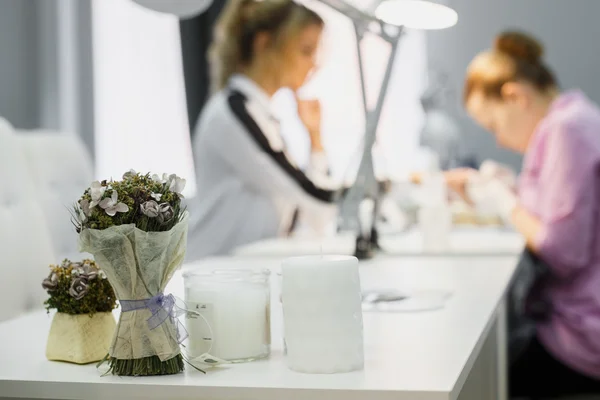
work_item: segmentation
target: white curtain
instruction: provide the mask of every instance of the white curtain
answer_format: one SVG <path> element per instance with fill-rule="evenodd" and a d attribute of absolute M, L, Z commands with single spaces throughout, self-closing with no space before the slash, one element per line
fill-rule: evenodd
<path fill-rule="evenodd" d="M 96 174 L 98 178 L 120 178 L 123 173 L 132 168 L 140 172 L 175 173 L 189 180 L 185 195 L 192 196 L 195 191 L 195 181 L 190 139 L 190 130 L 186 113 L 185 92 L 178 21 L 176 17 L 147 10 L 130 1 L 116 0 L 93 0 L 92 6 L 93 26 L 93 58 L 94 62 Z"/>
<path fill-rule="evenodd" d="M 304 1 L 324 18 L 326 25 L 318 71 L 301 93 L 301 97 L 315 97 L 321 99 L 323 116 L 322 133 L 334 178 L 340 181 L 355 176 L 361 154 L 365 123 L 360 86 L 359 67 L 353 26 L 349 19 L 326 6 L 314 1 Z M 419 99 L 427 83 L 426 37 L 424 31 L 408 31 L 401 40 L 389 88 L 378 131 L 378 144 L 376 150 L 376 168 L 389 176 L 402 177 L 417 163 L 415 153 L 419 146 L 418 137 L 424 118 Z M 368 103 L 375 104 L 379 87 L 384 73 L 386 61 L 390 51 L 389 45 L 379 38 L 369 36 L 362 42 L 362 52 L 365 68 Z M 292 154 L 300 165 L 305 165 L 309 154 L 309 141 L 293 109 L 294 103 L 289 94 L 279 94 L 278 104 L 283 116 L 283 133 Z"/>

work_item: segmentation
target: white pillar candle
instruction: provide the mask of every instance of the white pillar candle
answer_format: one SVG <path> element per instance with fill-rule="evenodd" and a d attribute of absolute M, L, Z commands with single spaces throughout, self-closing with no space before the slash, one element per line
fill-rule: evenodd
<path fill-rule="evenodd" d="M 362 369 L 364 364 L 361 295 L 358 261 L 355 257 L 341 256 L 311 256 L 290 258 L 282 263 L 282 295 L 285 337 L 288 367 L 293 370 L 306 373 L 334 373 L 347 372 Z"/>
<path fill-rule="evenodd" d="M 269 275 L 263 271 L 257 273 L 250 270 L 222 270 L 211 273 L 196 271 L 185 274 L 185 295 L 187 308 L 200 313 L 202 317 L 189 313 L 186 318 L 186 326 L 189 336 L 189 351 L 192 357 L 197 357 L 207 352 L 216 357 L 233 362 L 251 361 L 268 356 L 270 351 L 270 302 Z"/>

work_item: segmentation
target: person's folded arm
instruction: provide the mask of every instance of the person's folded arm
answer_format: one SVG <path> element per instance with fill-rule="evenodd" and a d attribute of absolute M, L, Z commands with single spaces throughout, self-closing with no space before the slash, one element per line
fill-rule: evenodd
<path fill-rule="evenodd" d="M 330 173 L 329 162 L 325 151 L 321 150 L 322 151 L 311 151 L 310 159 L 308 167 L 306 172 L 308 176 L 330 177 Z"/>
<path fill-rule="evenodd" d="M 587 148 L 582 136 L 574 126 L 563 126 L 557 131 L 550 134 L 545 148 L 544 161 L 539 177 L 539 218 L 521 207 L 516 207 L 512 215 L 513 222 L 518 231 L 524 235 L 530 248 L 548 262 L 558 275 L 566 276 L 580 268 L 587 266 L 590 260 L 597 221 L 597 159 L 594 152 Z"/>
<path fill-rule="evenodd" d="M 242 96 L 231 95 L 228 101 L 233 114 L 231 122 L 210 142 L 213 151 L 221 156 L 229 166 L 249 188 L 266 195 L 289 208 L 299 208 L 300 212 L 310 214 L 316 220 L 330 221 L 334 217 L 337 210 L 336 203 L 340 192 L 338 188 L 313 180 L 298 168 L 282 148 L 273 145 L 267 132 L 257 124 L 258 117 L 253 115 L 246 105 L 246 101 Z"/>

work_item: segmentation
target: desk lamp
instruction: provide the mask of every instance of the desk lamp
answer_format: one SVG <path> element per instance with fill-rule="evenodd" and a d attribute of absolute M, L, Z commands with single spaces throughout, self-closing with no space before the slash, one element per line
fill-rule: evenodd
<path fill-rule="evenodd" d="M 355 256 L 360 259 L 367 259 L 373 256 L 374 251 L 379 248 L 375 225 L 379 214 L 378 205 L 382 192 L 382 187 L 378 184 L 374 170 L 372 151 L 376 138 L 380 118 L 396 57 L 398 45 L 405 28 L 422 29 L 444 29 L 457 24 L 458 17 L 455 11 L 441 4 L 423 0 L 314 0 L 326 5 L 352 20 L 356 41 L 356 49 L 358 58 L 362 99 L 366 121 L 363 153 L 355 182 L 341 202 L 339 228 L 358 232 L 356 241 Z M 387 60 L 384 75 L 379 88 L 377 100 L 373 108 L 367 104 L 364 60 L 361 51 L 361 43 L 368 34 L 375 35 L 387 42 L 391 47 Z M 359 205 L 365 198 L 371 198 L 375 203 L 372 217 L 367 221 L 360 220 Z"/>

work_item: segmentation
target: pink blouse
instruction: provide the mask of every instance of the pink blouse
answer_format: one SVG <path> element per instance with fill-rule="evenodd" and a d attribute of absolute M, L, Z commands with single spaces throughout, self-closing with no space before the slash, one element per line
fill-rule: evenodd
<path fill-rule="evenodd" d="M 540 256 L 552 267 L 553 278 L 545 288 L 546 294 L 552 302 L 553 310 L 550 319 L 538 326 L 538 338 L 555 357 L 575 370 L 600 379 L 600 163 L 600 109 L 578 90 L 562 94 L 553 104 L 548 114 L 538 126 L 526 153 L 519 185 L 519 199 L 522 206 L 541 220 L 542 229 L 536 241 Z"/>

